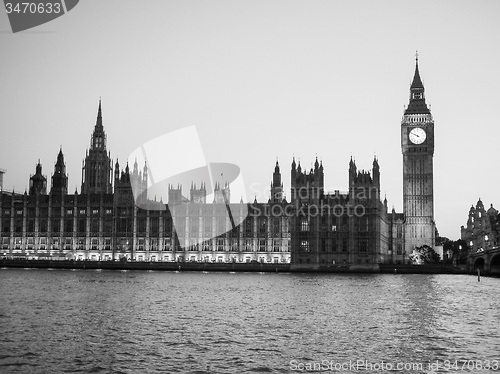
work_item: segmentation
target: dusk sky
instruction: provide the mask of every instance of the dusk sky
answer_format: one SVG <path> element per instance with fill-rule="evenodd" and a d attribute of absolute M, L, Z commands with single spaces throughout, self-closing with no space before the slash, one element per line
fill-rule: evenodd
<path fill-rule="evenodd" d="M 434 186 L 436 224 L 441 235 L 457 240 L 471 205 L 481 198 L 486 207 L 500 207 L 499 185 L 500 93 L 500 1 L 477 1 L 275 1 L 171 1 L 83 0 L 66 15 L 33 29 L 12 34 L 5 11 L 0 12 L 0 168 L 6 170 L 3 189 L 24 192 L 39 158 L 49 179 L 61 145 L 64 152 L 71 194 L 81 187 L 81 167 L 96 120 L 98 102 L 101 97 L 103 122 L 113 162 L 118 158 L 123 169 L 130 153 L 142 144 L 177 129 L 195 125 L 207 162 L 229 162 L 241 167 L 249 200 L 266 201 L 276 159 L 280 162 L 287 199 L 290 194 L 290 166 L 293 156 L 308 170 L 317 156 L 324 163 L 326 191 L 348 190 L 348 162 L 352 155 L 359 169 L 371 169 L 375 154 L 380 163 L 382 199 L 386 194 L 390 208 L 402 211 L 402 159 L 399 128 L 415 68 L 415 50 L 419 52 L 419 68 L 435 123 Z M 182 163 L 182 159 L 171 158 L 166 163 Z"/>

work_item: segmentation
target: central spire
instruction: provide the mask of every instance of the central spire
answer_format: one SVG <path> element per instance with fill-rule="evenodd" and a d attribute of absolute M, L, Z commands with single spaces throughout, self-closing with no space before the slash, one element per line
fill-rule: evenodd
<path fill-rule="evenodd" d="M 415 71 L 413 81 L 411 85 L 411 90 L 414 90 L 419 89 L 424 90 L 424 87 L 420 77 L 418 65 L 418 52 L 416 52 L 416 59 L 415 57 L 416 62 Z"/>
<path fill-rule="evenodd" d="M 426 104 L 425 100 L 424 87 L 420 76 L 418 62 L 418 51 L 415 56 L 415 71 L 414 75 L 413 80 L 410 87 L 410 97 L 409 104 L 406 110 L 405 109 L 405 114 L 429 114 L 430 112 Z"/>
<path fill-rule="evenodd" d="M 95 127 L 92 135 L 91 144 L 91 149 L 98 150 L 106 151 L 106 136 L 104 131 L 102 118 L 101 99 L 99 99 L 99 104 L 97 118 Z"/>
<path fill-rule="evenodd" d="M 112 193 L 111 185 L 112 163 L 110 156 L 107 152 L 106 147 L 106 136 L 102 121 L 102 112 L 101 99 L 99 99 L 99 103 L 96 124 L 93 132 L 91 138 L 90 148 L 87 152 L 82 169 L 82 194 L 93 193 Z"/>
<path fill-rule="evenodd" d="M 96 124 L 96 130 L 97 128 L 101 129 L 102 127 L 102 116 L 101 103 L 101 99 L 99 99 L 99 104 L 97 117 Z"/>

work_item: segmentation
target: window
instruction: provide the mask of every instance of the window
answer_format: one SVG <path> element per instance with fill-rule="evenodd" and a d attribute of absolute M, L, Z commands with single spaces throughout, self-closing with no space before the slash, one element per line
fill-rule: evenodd
<path fill-rule="evenodd" d="M 71 250 L 72 240 L 72 238 L 68 237 L 65 238 L 64 249 L 69 250 Z"/>
<path fill-rule="evenodd" d="M 211 235 L 212 231 L 212 223 L 211 218 L 207 217 L 208 218 L 204 218 L 204 228 L 205 236 Z"/>
<path fill-rule="evenodd" d="M 273 251 L 276 252 L 280 252 L 280 240 L 274 240 L 273 243 Z"/>
<path fill-rule="evenodd" d="M 252 218 L 251 220 L 250 218 L 245 221 L 245 233 L 247 234 L 251 234 L 253 230 L 253 225 Z"/>
<path fill-rule="evenodd" d="M 342 252 L 347 252 L 348 250 L 348 243 L 347 239 L 343 239 L 342 244 Z"/>
<path fill-rule="evenodd" d="M 164 235 L 166 235 L 170 236 L 172 232 L 172 218 L 168 217 L 163 219 L 163 231 Z"/>
<path fill-rule="evenodd" d="M 83 234 L 86 232 L 86 220 L 84 219 L 80 219 L 78 223 L 78 231 Z"/>
<path fill-rule="evenodd" d="M 65 223 L 64 230 L 66 232 L 72 232 L 73 230 L 73 220 L 71 219 L 67 219 L 66 221 L 65 219 Z"/>
<path fill-rule="evenodd" d="M 85 239 L 83 238 L 79 238 L 77 239 L 78 245 L 78 249 L 82 250 L 85 249 Z"/>
<path fill-rule="evenodd" d="M 103 220 L 103 232 L 108 234 L 112 232 L 113 224 L 113 219 L 108 217 Z"/>
<path fill-rule="evenodd" d="M 157 251 L 158 247 L 158 239 L 156 238 L 151 238 L 150 241 L 150 250 L 155 251 Z"/>
<path fill-rule="evenodd" d="M 52 231 L 56 233 L 58 233 L 60 230 L 60 219 L 57 218 L 52 221 Z"/>
<path fill-rule="evenodd" d="M 402 255 L 403 254 L 402 249 L 402 245 L 400 244 L 397 245 L 397 250 L 396 254 L 398 255 Z"/>
<path fill-rule="evenodd" d="M 359 251 L 362 252 L 367 252 L 367 242 L 365 240 L 361 240 L 359 243 Z"/>
<path fill-rule="evenodd" d="M 22 233 L 23 229 L 23 220 L 21 219 L 16 219 L 15 224 L 15 232 L 18 233 Z"/>
<path fill-rule="evenodd" d="M 280 232 L 280 220 L 277 218 L 276 217 L 273 221 L 273 232 L 276 234 Z"/>
<path fill-rule="evenodd" d="M 99 219 L 92 219 L 91 222 L 91 229 L 90 229 L 92 233 L 98 233 L 99 231 Z"/>
<path fill-rule="evenodd" d="M 151 233 L 152 234 L 156 236 L 159 232 L 159 219 L 156 217 L 150 219 Z"/>
<path fill-rule="evenodd" d="M 266 250 L 266 240 L 264 239 L 260 239 L 259 242 L 259 251 L 261 252 L 265 252 Z"/>
<path fill-rule="evenodd" d="M 307 218 L 302 218 L 300 224 L 300 231 L 309 231 L 309 222 Z"/>
<path fill-rule="evenodd" d="M 361 217 L 360 220 L 360 231 L 368 232 L 369 230 L 369 224 L 368 217 Z"/>
<path fill-rule="evenodd" d="M 146 219 L 144 218 L 142 218 L 137 220 L 137 231 L 141 233 L 144 233 L 146 229 Z"/>
<path fill-rule="evenodd" d="M 191 217 L 190 219 L 189 217 L 190 225 L 190 233 L 194 236 L 198 236 L 199 228 L 199 218 L 197 217 Z"/>
<path fill-rule="evenodd" d="M 309 252 L 309 244 L 308 240 L 301 240 L 300 245 L 300 251 L 305 252 Z"/>
<path fill-rule="evenodd" d="M 225 217 L 223 218 L 218 218 L 217 221 L 217 227 L 218 233 L 222 233 L 226 231 L 226 221 Z"/>
<path fill-rule="evenodd" d="M 266 231 L 266 220 L 267 219 L 263 218 L 259 220 L 259 232 L 261 233 L 265 233 Z"/>

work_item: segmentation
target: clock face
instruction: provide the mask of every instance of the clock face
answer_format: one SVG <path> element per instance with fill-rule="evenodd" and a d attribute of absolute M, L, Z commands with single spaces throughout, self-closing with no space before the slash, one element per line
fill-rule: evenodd
<path fill-rule="evenodd" d="M 420 144 L 424 142 L 426 138 L 426 133 L 424 129 L 416 127 L 418 128 L 414 128 L 410 131 L 409 136 L 410 141 L 414 144 Z"/>

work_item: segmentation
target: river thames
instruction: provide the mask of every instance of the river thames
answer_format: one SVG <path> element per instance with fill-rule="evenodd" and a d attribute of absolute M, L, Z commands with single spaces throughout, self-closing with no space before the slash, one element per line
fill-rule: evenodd
<path fill-rule="evenodd" d="M 451 372 L 500 372 L 500 279 L 462 275 L 435 275 L 220 273 L 119 271 L 0 269 L 0 373 L 282 373 L 305 372 L 426 373 Z"/>

